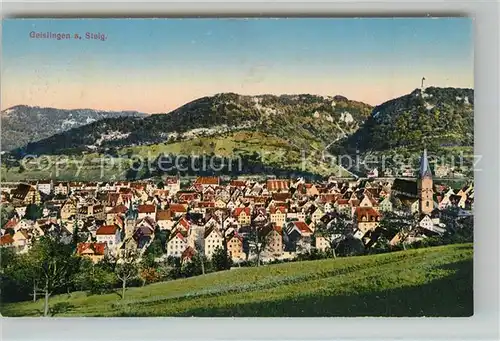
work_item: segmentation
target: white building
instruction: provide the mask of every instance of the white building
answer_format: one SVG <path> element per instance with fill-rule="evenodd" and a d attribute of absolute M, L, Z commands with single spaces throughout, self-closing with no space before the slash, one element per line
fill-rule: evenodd
<path fill-rule="evenodd" d="M 171 256 L 174 257 L 181 257 L 181 256 L 183 252 L 188 246 L 188 241 L 186 237 L 182 234 L 177 231 L 173 233 L 171 237 L 167 243 L 167 257 Z"/>
<path fill-rule="evenodd" d="M 110 249 L 116 248 L 121 242 L 121 240 L 120 229 L 115 225 L 103 225 L 97 229 L 95 233 L 97 242 L 103 242 L 107 244 Z"/>

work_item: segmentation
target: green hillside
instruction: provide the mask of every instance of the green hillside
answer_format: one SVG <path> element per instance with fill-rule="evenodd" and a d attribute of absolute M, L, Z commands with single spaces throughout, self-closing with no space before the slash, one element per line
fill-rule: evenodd
<path fill-rule="evenodd" d="M 246 169 L 241 170 L 240 174 L 247 174 L 262 173 L 262 168 L 267 167 L 266 172 L 277 175 L 281 173 L 285 176 L 294 172 L 308 173 L 321 176 L 327 176 L 333 174 L 340 176 L 349 176 L 350 174 L 332 162 L 324 162 L 319 158 L 309 158 L 307 162 L 303 162 L 301 152 L 296 146 L 281 138 L 261 132 L 241 130 L 234 132 L 230 132 L 215 136 L 196 137 L 192 139 L 147 145 L 126 147 L 115 151 L 113 161 L 109 162 L 99 153 L 87 153 L 68 156 L 60 155 L 44 155 L 28 164 L 21 171 L 19 165 L 11 165 L 6 161 L 1 167 L 1 180 L 6 181 L 21 181 L 25 179 L 38 179 L 57 178 L 58 180 L 75 181 L 85 180 L 89 181 L 132 180 L 127 172 L 134 161 L 128 157 L 133 155 L 149 161 L 151 169 L 148 174 L 144 172 L 134 175 L 134 179 L 157 175 L 162 172 L 154 172 L 158 167 L 156 160 L 160 155 L 186 155 L 207 156 L 216 155 L 220 157 L 233 159 L 233 172 L 225 172 L 237 176 L 239 161 Z M 64 165 L 56 166 L 57 160 L 68 160 Z M 254 169 L 255 164 L 263 167 Z M 101 164 L 106 165 L 101 172 Z"/>
<path fill-rule="evenodd" d="M 423 90 L 417 89 L 407 95 L 393 99 L 375 107 L 372 114 L 357 131 L 342 142 L 346 149 L 357 149 L 363 152 L 368 151 L 384 151 L 403 147 L 408 150 L 416 150 L 421 151 L 423 144 L 433 151 L 452 146 L 473 146 L 474 126 L 474 89 L 444 88 L 429 87 Z"/>
<path fill-rule="evenodd" d="M 121 301 L 118 294 L 90 295 L 80 292 L 55 296 L 50 301 L 51 307 L 60 307 L 54 316 L 151 316 L 282 317 L 354 316 L 471 316 L 473 312 L 473 244 L 458 244 L 368 256 L 289 263 L 252 268 L 242 268 L 195 277 L 154 284 L 139 288 L 127 289 L 126 300 Z M 44 303 L 40 300 L 36 302 L 26 302 L 2 305 L 1 311 L 4 316 L 39 316 Z"/>

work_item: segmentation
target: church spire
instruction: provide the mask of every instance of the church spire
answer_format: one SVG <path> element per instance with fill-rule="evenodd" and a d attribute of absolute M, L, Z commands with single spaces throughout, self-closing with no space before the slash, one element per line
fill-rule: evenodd
<path fill-rule="evenodd" d="M 420 169 L 419 174 L 420 178 L 427 177 L 432 177 L 432 173 L 430 167 L 427 155 L 427 149 L 424 149 L 423 154 L 420 161 Z"/>
<path fill-rule="evenodd" d="M 129 207 L 127 211 L 126 218 L 127 219 L 133 220 L 137 219 L 137 213 L 133 206 L 132 201 L 132 199 L 130 199 L 129 202 Z"/>

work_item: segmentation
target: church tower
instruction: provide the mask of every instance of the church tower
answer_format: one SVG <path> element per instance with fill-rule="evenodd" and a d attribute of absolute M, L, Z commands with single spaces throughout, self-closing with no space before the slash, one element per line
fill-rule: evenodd
<path fill-rule="evenodd" d="M 429 214 L 433 211 L 434 207 L 433 194 L 433 183 L 432 174 L 428 160 L 427 155 L 427 151 L 425 148 L 420 161 L 420 165 L 419 176 L 417 182 L 418 193 L 419 201 L 419 209 L 421 214 Z"/>
<path fill-rule="evenodd" d="M 125 236 L 128 237 L 133 235 L 135 228 L 138 215 L 138 214 L 137 210 L 133 207 L 132 202 L 132 200 L 130 200 L 129 205 L 129 207 L 126 214 L 125 225 Z"/>

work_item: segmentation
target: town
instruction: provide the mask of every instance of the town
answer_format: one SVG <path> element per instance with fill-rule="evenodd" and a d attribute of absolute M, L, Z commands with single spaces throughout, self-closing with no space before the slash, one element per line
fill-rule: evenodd
<path fill-rule="evenodd" d="M 465 220 L 473 221 L 474 186 L 471 182 L 459 189 L 433 183 L 433 178 L 426 152 L 424 151 L 417 180 L 397 179 L 393 181 L 379 181 L 375 178 L 341 182 L 331 179 L 318 183 L 308 183 L 301 179 L 270 179 L 264 182 L 236 179 L 224 182 L 218 177 L 199 177 L 183 188 L 180 177 L 165 177 L 158 184 L 150 181 L 93 183 L 41 181 L 8 185 L 3 183 L 1 197 L 3 210 L 10 206 L 12 210 L 8 220 L 2 221 L 0 245 L 4 248 L 12 248 L 17 253 L 27 253 L 33 242 L 43 235 L 55 237 L 67 244 L 79 240 L 75 252 L 97 263 L 108 255 L 119 259 L 131 249 L 140 258 L 160 234 L 165 235 L 157 261 L 171 257 L 180 259 L 181 263 L 189 262 L 197 252 L 210 260 L 218 248 L 223 249 L 234 264 L 255 260 L 259 263 L 293 259 L 303 253 L 333 251 L 348 240 L 357 240 L 366 250 L 385 242 L 388 246 L 407 245 L 431 237 L 438 237 L 458 227 Z"/>

